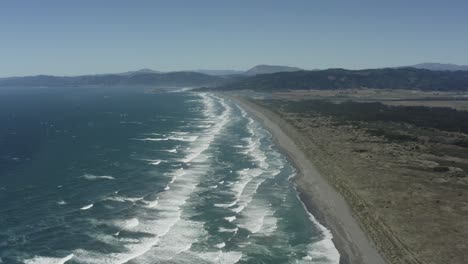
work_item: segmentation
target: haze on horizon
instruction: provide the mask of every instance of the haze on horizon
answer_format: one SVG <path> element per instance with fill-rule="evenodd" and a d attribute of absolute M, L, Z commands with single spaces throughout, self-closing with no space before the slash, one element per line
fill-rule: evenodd
<path fill-rule="evenodd" d="M 426 62 L 468 64 L 468 30 L 467 1 L 366 1 L 355 2 L 335 1 L 238 1 L 234 2 L 218 1 L 98 1 L 48 1 L 3 1 L 0 10 L 0 31 L 2 42 L 0 49 L 0 77 L 43 74 L 62 75 L 121 72 L 143 68 L 149 68 L 160 71 L 207 69 L 226 69 L 245 70 L 257 64 L 287 65 L 310 69 L 337 67 L 352 69 L 400 66 Z"/>

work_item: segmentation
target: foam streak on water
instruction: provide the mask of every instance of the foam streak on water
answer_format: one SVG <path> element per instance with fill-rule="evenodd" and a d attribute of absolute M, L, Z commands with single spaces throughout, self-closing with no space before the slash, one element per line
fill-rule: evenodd
<path fill-rule="evenodd" d="M 26 264 L 63 264 L 72 259 L 75 256 L 72 254 L 69 255 L 62 258 L 41 257 L 35 257 L 31 259 L 28 259 L 23 262 Z"/>
<path fill-rule="evenodd" d="M 124 221 L 124 228 L 130 227 L 135 231 L 150 234 L 150 238 L 139 239 L 139 243 L 131 243 L 125 246 L 128 252 L 116 253 L 104 255 L 94 258 L 94 253 L 83 251 L 76 252 L 77 259 L 84 259 L 86 263 L 125 263 L 139 257 L 146 259 L 143 255 L 153 249 L 153 258 L 167 260 L 180 253 L 189 249 L 193 239 L 200 236 L 197 231 L 201 228 L 198 223 L 184 219 L 182 210 L 190 195 L 196 187 L 200 180 L 200 178 L 206 171 L 206 155 L 202 155 L 210 146 L 210 145 L 229 119 L 230 111 L 230 107 L 221 101 L 224 109 L 220 116 L 215 116 L 213 97 L 206 95 L 202 95 L 202 99 L 205 106 L 205 114 L 208 119 L 216 124 L 205 131 L 199 136 L 193 136 L 200 139 L 191 146 L 191 150 L 187 151 L 184 158 L 182 159 L 184 163 L 192 162 L 190 168 L 186 169 L 179 169 L 171 173 L 171 179 L 165 189 L 157 197 L 157 204 L 151 208 L 158 210 L 157 219 L 146 219 L 142 220 L 134 219 Z M 182 233 L 180 230 L 186 230 Z"/>

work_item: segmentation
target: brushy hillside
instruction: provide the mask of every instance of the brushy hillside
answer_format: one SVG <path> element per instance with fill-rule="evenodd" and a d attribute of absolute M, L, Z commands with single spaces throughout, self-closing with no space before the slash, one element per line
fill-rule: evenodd
<path fill-rule="evenodd" d="M 243 90 L 247 89 L 261 91 L 294 90 L 321 89 L 352 89 L 363 88 L 386 89 L 408 89 L 432 91 L 468 91 L 468 71 L 435 71 L 412 68 L 392 68 L 360 70 L 330 69 L 326 70 L 314 71 L 283 72 L 279 73 L 260 75 L 240 80 L 224 85 L 215 88 L 214 90 Z"/>

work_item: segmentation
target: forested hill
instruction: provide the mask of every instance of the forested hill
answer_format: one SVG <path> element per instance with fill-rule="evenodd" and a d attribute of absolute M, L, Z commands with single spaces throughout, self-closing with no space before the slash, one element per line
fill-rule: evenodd
<path fill-rule="evenodd" d="M 206 88 L 201 90 L 239 90 L 248 89 L 262 91 L 289 90 L 318 89 L 342 89 L 363 88 L 386 89 L 408 89 L 431 90 L 446 91 L 450 90 L 454 91 L 468 91 L 468 71 L 434 71 L 409 67 L 407 68 L 393 68 L 358 70 L 332 69 L 313 71 L 279 72 L 279 73 L 259 75 L 243 79 L 224 85 L 214 88 Z"/>
<path fill-rule="evenodd" d="M 224 84 L 227 80 L 226 78 L 208 75 L 195 72 L 171 72 L 167 73 L 147 72 L 136 72 L 131 74 L 114 74 L 88 75 L 67 77 L 43 75 L 22 77 L 0 78 L 0 86 L 71 86 L 94 85 L 143 85 L 166 86 L 218 86 Z"/>

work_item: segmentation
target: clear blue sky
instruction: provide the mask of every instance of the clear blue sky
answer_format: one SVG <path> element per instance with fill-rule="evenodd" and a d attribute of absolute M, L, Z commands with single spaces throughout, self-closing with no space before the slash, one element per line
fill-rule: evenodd
<path fill-rule="evenodd" d="M 146 67 L 163 71 L 197 69 L 245 69 L 258 64 L 272 64 L 296 66 L 308 69 L 336 67 L 351 68 L 365 68 L 406 65 L 424 62 L 443 62 L 461 64 L 468 64 L 468 1 L 404 0 L 380 1 L 376 0 L 354 1 L 316 0 L 260 1 L 226 0 L 208 1 L 198 0 L 176 1 L 65 1 L 37 1 L 0 1 L 0 76 L 44 74 L 69 75 L 92 73 L 120 72 Z"/>

